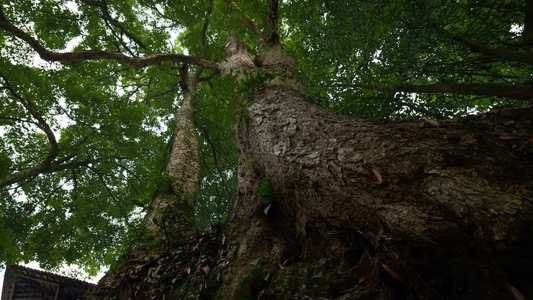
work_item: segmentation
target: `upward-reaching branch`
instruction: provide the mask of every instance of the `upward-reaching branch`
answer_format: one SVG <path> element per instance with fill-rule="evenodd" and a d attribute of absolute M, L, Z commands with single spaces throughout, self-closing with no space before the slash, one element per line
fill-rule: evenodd
<path fill-rule="evenodd" d="M 206 35 L 209 23 L 209 18 L 212 12 L 214 4 L 214 0 L 210 0 L 209 6 L 206 12 L 206 17 L 205 15 L 204 23 L 202 29 L 202 58 L 206 59 L 205 58 L 206 56 L 207 44 L 207 37 Z"/>
<path fill-rule="evenodd" d="M 524 27 L 522 35 L 522 40 L 523 38 L 524 43 L 529 45 L 533 44 L 533 0 L 526 0 L 526 3 L 524 9 L 525 16 L 524 21 Z"/>
<path fill-rule="evenodd" d="M 164 224 L 163 220 L 168 213 L 167 208 L 180 208 L 176 211 L 181 215 L 172 221 L 173 228 L 179 228 L 179 231 L 185 234 L 194 228 L 194 220 L 195 200 L 199 189 L 200 175 L 198 143 L 196 129 L 194 123 L 194 116 L 192 104 L 196 93 L 196 86 L 202 71 L 201 67 L 193 75 L 189 71 L 185 63 L 180 70 L 181 83 L 183 95 L 183 101 L 181 106 L 175 115 L 175 127 L 173 137 L 173 144 L 167 168 L 168 173 L 172 181 L 172 187 L 173 193 L 163 192 L 158 194 L 151 202 L 149 211 L 145 216 L 145 227 L 149 230 L 155 232 L 159 230 L 158 226 L 153 222 L 154 218 Z"/>
<path fill-rule="evenodd" d="M 185 82 L 182 85 L 183 101 L 181 106 L 175 116 L 176 121 L 173 140 L 173 145 L 169 162 L 167 168 L 171 177 L 182 187 L 184 192 L 190 196 L 194 196 L 198 193 L 199 179 L 199 160 L 197 135 L 194 122 L 193 103 L 196 93 L 196 86 L 202 69 L 192 74 L 188 70 L 185 64 L 180 72 L 181 80 Z"/>
<path fill-rule="evenodd" d="M 266 23 L 269 30 L 270 35 L 269 36 L 268 41 L 272 43 L 278 43 L 279 41 L 278 26 L 277 27 L 278 17 L 278 11 L 279 1 L 277 0 L 268 0 L 267 3 L 267 8 L 268 10 L 266 18 Z"/>
<path fill-rule="evenodd" d="M 236 10 L 242 19 L 244 23 L 247 27 L 249 29 L 255 34 L 259 36 L 260 35 L 260 31 L 258 27 L 255 23 L 247 14 L 243 13 L 240 9 L 234 2 L 230 0 L 226 0 L 226 3 L 229 8 Z"/>
<path fill-rule="evenodd" d="M 218 64 L 212 60 L 201 59 L 181 54 L 169 53 L 155 54 L 142 58 L 135 58 L 127 56 L 121 53 L 97 50 L 88 50 L 72 52 L 56 52 L 50 51 L 43 46 L 34 38 L 9 22 L 4 15 L 0 6 L 0 28 L 8 32 L 29 44 L 40 56 L 44 60 L 48 61 L 67 62 L 73 63 L 90 60 L 113 60 L 119 62 L 128 64 L 137 69 L 167 61 L 178 62 L 183 62 L 208 68 L 218 71 Z"/>

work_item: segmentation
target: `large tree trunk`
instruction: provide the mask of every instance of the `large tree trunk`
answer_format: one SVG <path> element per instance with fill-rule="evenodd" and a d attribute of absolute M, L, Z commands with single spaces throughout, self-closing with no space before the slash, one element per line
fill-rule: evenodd
<path fill-rule="evenodd" d="M 132 261 L 117 277 L 131 279 L 137 287 L 142 276 L 146 295 L 153 296 L 156 282 L 158 294 L 167 299 L 180 299 L 192 294 L 202 299 L 369 299 L 517 299 L 533 297 L 533 287 L 529 284 L 533 274 L 532 236 L 533 162 L 531 107 L 493 112 L 457 120 L 408 122 L 362 119 L 341 116 L 322 110 L 307 97 L 301 85 L 292 78 L 296 68 L 277 43 L 264 44 L 255 62 L 250 59 L 245 45 L 233 37 L 226 45 L 227 58 L 219 64 L 223 75 L 238 71 L 237 84 L 245 78 L 242 74 L 262 69 L 276 75 L 273 80 L 267 80 L 252 92 L 235 128 L 235 138 L 239 153 L 239 192 L 232 230 L 217 230 L 189 240 L 183 237 L 169 250 L 142 262 Z M 165 269 L 166 279 L 156 279 L 153 269 Z"/>
<path fill-rule="evenodd" d="M 262 256 L 268 262 L 294 257 L 295 262 L 285 270 L 265 267 L 264 276 L 268 272 L 275 274 L 265 290 L 277 296 L 289 294 L 354 299 L 362 292 L 357 281 L 373 281 L 380 271 L 402 287 L 381 289 L 381 296 L 444 298 L 505 299 L 521 292 L 530 297 L 533 291 L 527 279 L 532 277 L 532 222 L 533 176 L 531 107 L 490 113 L 458 120 L 401 123 L 344 117 L 322 110 L 307 97 L 300 84 L 291 79 L 295 67 L 278 45 L 265 45 L 255 62 L 257 66 L 277 75 L 287 75 L 265 83 L 256 92 L 236 132 L 236 138 L 240 157 L 238 214 L 243 220 L 238 257 L 246 263 Z M 241 284 L 255 266 L 247 265 L 236 270 L 223 298 L 234 299 L 242 292 Z M 263 201 L 256 191 L 265 177 L 271 183 L 274 206 L 265 217 Z M 314 276 L 320 273 L 318 281 L 331 281 L 326 289 L 310 284 Z M 251 59 L 241 56 L 240 65 L 250 72 Z M 339 281 L 339 274 L 347 275 Z M 334 264 L 327 267 L 320 264 Z"/>

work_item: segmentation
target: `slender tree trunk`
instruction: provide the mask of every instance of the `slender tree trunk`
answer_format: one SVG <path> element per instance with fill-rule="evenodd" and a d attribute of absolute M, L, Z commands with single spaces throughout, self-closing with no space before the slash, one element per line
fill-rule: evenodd
<path fill-rule="evenodd" d="M 183 97 L 182 105 L 175 115 L 175 127 L 173 137 L 173 145 L 167 169 L 170 182 L 158 190 L 143 220 L 142 227 L 135 241 L 130 245 L 128 253 L 117 259 L 117 270 L 111 270 L 103 277 L 98 286 L 90 295 L 90 299 L 141 299 L 147 295 L 153 293 L 153 288 L 149 287 L 151 282 L 143 281 L 137 282 L 138 289 L 133 289 L 130 281 L 138 278 L 137 272 L 157 276 L 152 267 L 153 259 L 159 259 L 164 253 L 173 252 L 175 245 L 185 245 L 195 233 L 195 200 L 198 192 L 200 171 L 198 142 L 194 119 L 193 102 L 195 97 L 197 84 L 201 71 L 198 71 L 194 74 L 189 74 L 183 68 L 181 85 Z"/>
<path fill-rule="evenodd" d="M 165 214 L 169 213 L 165 208 L 172 206 L 173 215 L 172 226 L 176 229 L 186 233 L 192 231 L 195 227 L 194 217 L 195 201 L 199 186 L 199 180 L 200 174 L 198 141 L 194 121 L 194 115 L 192 103 L 196 93 L 196 87 L 199 75 L 195 74 L 188 76 L 186 71 L 182 76 L 186 83 L 182 83 L 183 101 L 181 106 L 175 115 L 175 128 L 173 138 L 173 145 L 167 169 L 171 182 L 172 189 L 161 191 L 152 202 L 149 211 L 145 217 L 145 223 L 147 228 L 152 231 L 156 232 L 160 232 L 160 224 L 155 224 L 154 219 L 163 220 Z"/>

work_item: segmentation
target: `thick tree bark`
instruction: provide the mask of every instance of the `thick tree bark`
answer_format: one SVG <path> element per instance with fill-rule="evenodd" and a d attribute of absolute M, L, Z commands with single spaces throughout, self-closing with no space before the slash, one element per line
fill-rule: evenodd
<path fill-rule="evenodd" d="M 266 83 L 256 92 L 235 134 L 240 156 L 238 213 L 243 220 L 238 257 L 245 262 L 261 256 L 269 262 L 297 255 L 302 262 L 316 262 L 323 258 L 342 257 L 352 253 L 353 246 L 344 240 L 322 233 L 322 227 L 351 235 L 377 249 L 388 245 L 407 255 L 416 248 L 458 273 L 445 276 L 456 276 L 454 283 L 463 287 L 448 291 L 448 295 L 468 296 L 461 288 L 468 288 L 475 297 L 503 299 L 512 297 L 512 284 L 528 296 L 533 292 L 522 277 L 533 267 L 530 263 L 514 270 L 510 261 L 516 259 L 522 263 L 531 261 L 533 179 L 531 107 L 493 113 L 457 120 L 442 121 L 440 127 L 427 126 L 422 123 L 399 123 L 344 117 L 321 110 L 308 98 L 300 85 L 290 78 L 295 68 L 278 45 L 264 46 L 256 62 L 257 66 L 278 75 L 288 74 L 286 79 L 278 78 Z M 265 218 L 261 198 L 254 192 L 264 176 L 272 184 L 275 207 Z M 253 267 L 243 266 L 228 278 L 235 282 L 227 285 L 223 295 L 230 300 L 240 294 L 240 283 Z M 241 54 L 238 59 L 229 52 L 227 61 L 250 72 L 252 61 Z M 459 264 L 456 260 L 464 259 L 473 263 L 468 268 Z M 443 289 L 434 297 L 448 297 Z"/>

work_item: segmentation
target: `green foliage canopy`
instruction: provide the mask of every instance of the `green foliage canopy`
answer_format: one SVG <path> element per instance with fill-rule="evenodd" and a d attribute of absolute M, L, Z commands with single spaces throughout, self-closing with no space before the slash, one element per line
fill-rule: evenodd
<path fill-rule="evenodd" d="M 314 1 L 288 1 L 288 5 L 284 7 L 285 19 L 286 47 L 298 58 L 300 70 L 308 91 L 317 102 L 330 109 L 343 113 L 371 117 L 390 117 L 403 118 L 424 115 L 439 117 L 450 116 L 512 105 L 523 105 L 528 99 L 527 95 L 520 94 L 515 98 L 509 98 L 501 89 L 491 92 L 489 84 L 501 84 L 513 89 L 513 84 L 520 84 L 531 75 L 531 65 L 484 55 L 473 51 L 463 43 L 452 40 L 446 33 L 456 33 L 469 40 L 494 49 L 528 50 L 530 45 L 521 38 L 524 29 L 525 15 L 524 11 L 525 1 L 451 1 L 435 0 L 413 1 L 324 1 L 319 4 Z M 473 84 L 478 84 L 486 94 L 470 94 Z M 432 93 L 411 93 L 424 90 L 416 87 L 434 85 Z M 464 85 L 450 87 L 446 94 L 436 88 L 447 84 Z"/>

